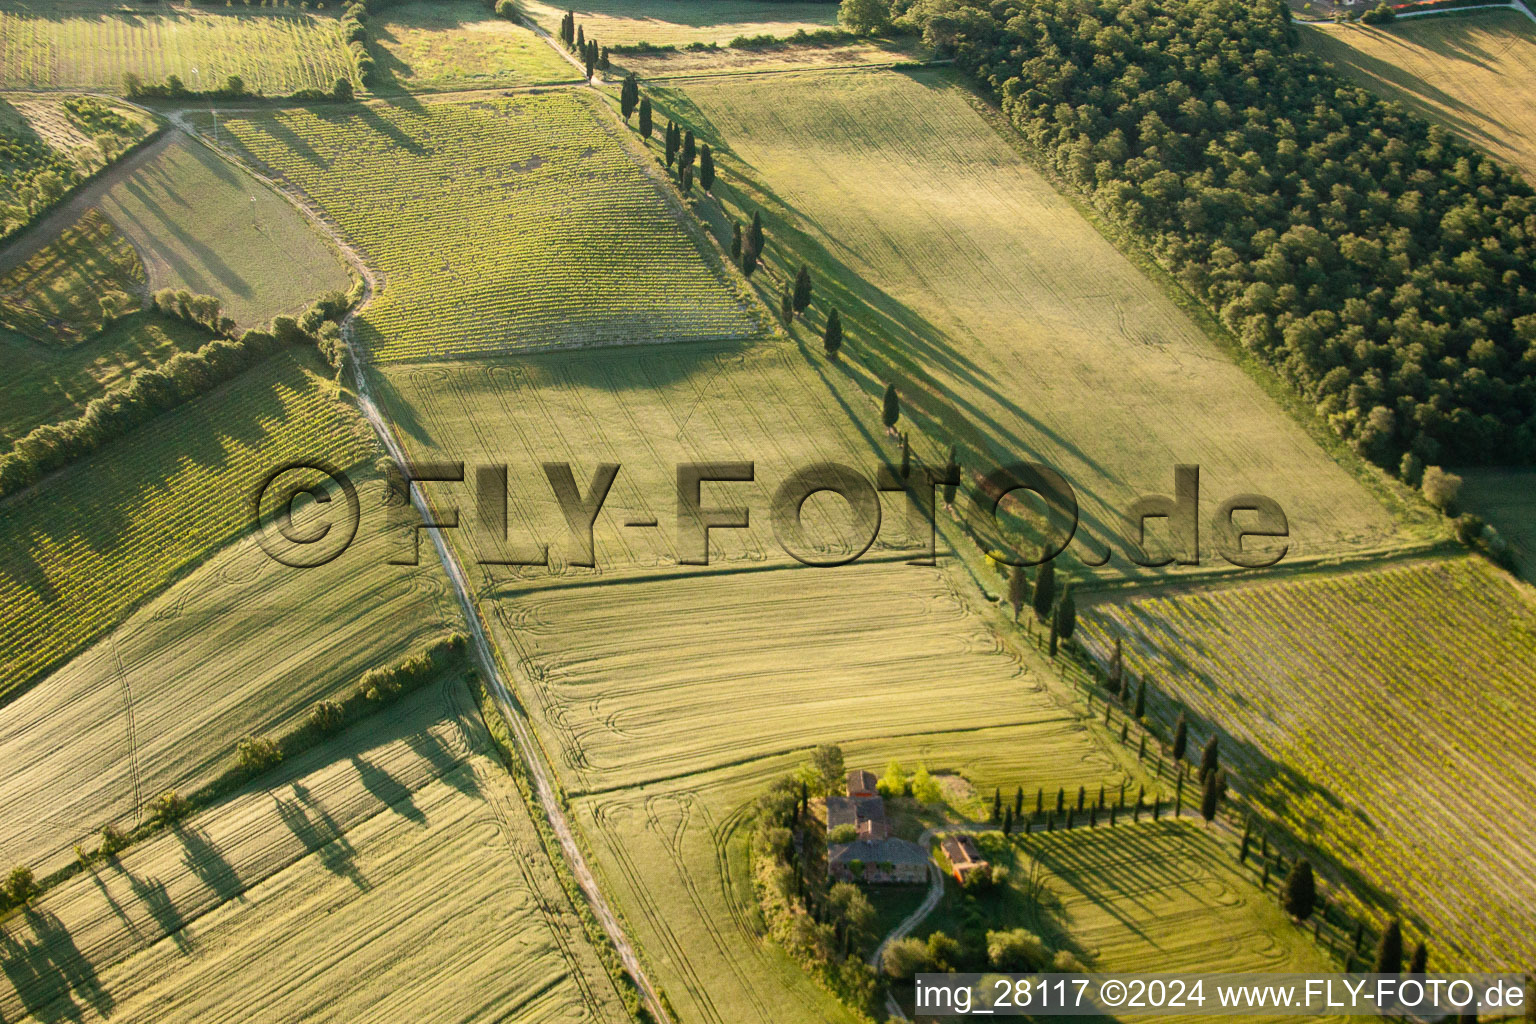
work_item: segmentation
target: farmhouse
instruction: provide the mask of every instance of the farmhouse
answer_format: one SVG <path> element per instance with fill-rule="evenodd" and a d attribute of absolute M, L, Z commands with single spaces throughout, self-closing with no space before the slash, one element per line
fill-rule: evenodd
<path fill-rule="evenodd" d="M 826 798 L 827 830 L 829 835 L 842 826 L 854 826 L 860 839 L 882 840 L 889 836 L 889 828 L 882 799 L 878 796 L 861 798 L 830 796 Z"/>
<path fill-rule="evenodd" d="M 963 884 L 972 874 L 989 866 L 987 861 L 981 857 L 978 849 L 971 836 L 963 834 L 945 836 L 941 842 L 941 849 L 949 861 L 956 880 Z"/>
<path fill-rule="evenodd" d="M 882 884 L 919 884 L 925 881 L 929 859 L 922 847 L 905 840 L 889 838 L 878 841 L 863 839 L 854 842 L 832 846 L 828 852 L 828 871 L 833 878 L 842 881 Z"/>
<path fill-rule="evenodd" d="M 852 798 L 871 798 L 877 796 L 877 780 L 874 774 L 866 770 L 855 770 L 848 773 L 846 784 L 847 795 Z"/>

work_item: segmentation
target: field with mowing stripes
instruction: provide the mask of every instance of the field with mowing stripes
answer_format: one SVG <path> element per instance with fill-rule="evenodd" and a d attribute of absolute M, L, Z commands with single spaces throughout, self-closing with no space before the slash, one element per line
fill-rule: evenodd
<path fill-rule="evenodd" d="M 7 609 L 0 641 L 0 694 L 22 686 L 117 623 L 138 602 L 163 587 L 189 566 L 251 527 L 248 505 L 263 474 L 285 460 L 323 458 L 342 468 L 371 457 L 373 447 L 356 415 L 337 401 L 335 385 L 320 374 L 317 356 L 284 352 L 188 405 L 162 415 L 129 436 L 0 504 L 0 545 L 9 554 L 0 572 L 0 604 Z"/>
<path fill-rule="evenodd" d="M 1065 564 L 1076 569 L 1074 555 L 1097 558 L 1108 536 L 1120 536 L 1120 514 L 1139 495 L 1171 492 L 1175 463 L 1198 463 L 1204 501 L 1254 491 L 1274 497 L 1290 518 L 1289 559 L 1396 545 L 1405 533 L 1375 495 L 1338 465 L 1135 266 L 1089 225 L 974 108 L 970 96 L 945 73 L 873 71 L 704 79 L 663 92 L 664 104 L 720 145 L 727 208 L 765 209 L 770 284 L 806 258 L 818 285 L 810 324 L 818 332 L 828 305 L 840 305 L 851 353 L 879 376 L 895 376 L 914 421 L 939 438 L 956 438 L 967 469 L 1033 458 L 1058 468 L 1076 488 L 1083 521 Z M 1116 575 L 1136 569 L 1119 553 L 1110 564 Z"/>
<path fill-rule="evenodd" d="M 460 622 L 436 562 L 415 569 L 385 564 L 392 550 L 382 530 L 381 481 L 358 480 L 365 518 L 355 543 L 339 559 L 317 569 L 297 570 L 276 564 L 249 537 L 230 545 L 132 614 L 100 641 L 12 701 L 0 721 L 0 847 L 12 858 L 46 872 L 69 860 L 73 843 L 85 841 L 109 821 L 127 830 L 144 819 L 147 804 L 167 788 L 189 793 L 228 766 L 240 739 L 298 725 L 314 701 L 349 694 L 361 672 L 394 659 Z"/>
<path fill-rule="evenodd" d="M 290 8 L 259 8 L 240 5 L 210 9 L 188 5 L 131 8 L 101 0 L 53 0 L 46 5 L 15 0 L 0 2 L 0 89 L 99 89 L 120 92 L 125 73 L 137 74 L 146 82 L 161 82 L 171 73 L 180 76 L 189 88 L 209 88 L 238 74 L 250 91 L 282 96 L 301 88 L 329 89 L 337 78 L 357 79 L 355 64 L 342 39 L 336 16 Z"/>
<path fill-rule="evenodd" d="M 0 1012 L 6 1020 L 111 1020 L 462 1021 L 540 1024 L 576 1020 L 620 1024 L 623 1010 L 551 867 L 520 795 L 498 763 L 485 756 L 487 738 L 463 682 L 448 678 L 262 778 L 261 785 L 70 880 L 2 928 L 7 968 L 0 982 Z"/>
<path fill-rule="evenodd" d="M 508 19 L 493 16 L 488 5 L 477 0 L 431 0 L 390 6 L 381 11 L 369 29 L 376 61 L 372 91 L 379 93 L 395 89 L 430 90 L 525 86 L 544 83 L 580 81 L 581 73 L 529 29 Z"/>
<path fill-rule="evenodd" d="M 266 322 L 275 315 L 301 313 L 322 291 L 348 289 L 350 282 L 347 270 L 327 241 L 287 201 L 201 145 L 183 137 L 172 141 L 155 159 L 139 167 L 103 195 L 99 209 L 137 247 L 147 266 L 150 289 L 184 288 L 196 294 L 213 294 L 221 300 L 225 313 L 244 327 Z"/>
<path fill-rule="evenodd" d="M 1482 11 L 1453 16 L 1405 20 L 1386 28 L 1360 25 L 1301 30 L 1299 35 L 1305 50 L 1333 64 L 1340 72 L 1387 99 L 1401 102 L 1423 116 L 1446 125 L 1523 172 L 1528 181 L 1536 181 L 1536 85 L 1536 25 L 1519 11 Z"/>
<path fill-rule="evenodd" d="M 484 101 L 278 112 L 227 118 L 222 129 L 260 163 L 312 196 L 384 273 L 385 286 L 357 322 L 357 335 L 369 356 L 381 362 L 491 353 L 532 346 L 580 346 L 745 337 L 760 331 L 758 314 L 746 308 L 729 278 L 670 196 L 636 165 L 627 140 L 586 93 L 563 92 Z"/>
<path fill-rule="evenodd" d="M 1101 661 L 1121 636 L 1129 668 L 1152 680 L 1152 713 L 1168 726 L 1176 713 L 1164 694 L 1189 709 L 1193 734 L 1202 745 L 1213 723 L 1222 733 L 1223 760 L 1237 768 L 1245 794 L 1359 875 L 1357 888 L 1432 930 L 1441 966 L 1518 968 L 1536 954 L 1536 857 L 1528 843 L 1536 728 L 1528 709 L 1536 683 L 1536 600 L 1529 589 L 1473 557 L 1461 557 L 1265 583 L 1158 593 L 1095 605 L 1085 615 L 1086 644 Z"/>
<path fill-rule="evenodd" d="M 725 44 L 737 36 L 768 34 L 785 37 L 801 29 L 810 32 L 837 25 L 838 6 L 833 3 L 775 2 L 770 6 L 751 0 L 611 0 L 590 0 L 571 6 L 543 3 L 538 0 L 521 0 L 520 5 L 544 30 L 557 37 L 560 20 L 567 10 L 573 10 L 587 37 L 606 45 L 647 43 L 682 46 L 694 42 Z"/>

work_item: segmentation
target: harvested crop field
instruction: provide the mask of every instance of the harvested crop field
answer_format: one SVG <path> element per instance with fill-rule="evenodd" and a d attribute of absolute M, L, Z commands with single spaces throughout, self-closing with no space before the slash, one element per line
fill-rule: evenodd
<path fill-rule="evenodd" d="M 324 459 L 344 469 L 373 454 L 373 442 L 355 413 L 338 401 L 336 385 L 320 375 L 317 356 L 282 352 L 198 400 L 161 415 L 137 431 L 0 504 L 0 545 L 9 555 L 0 572 L 0 602 L 7 611 L 0 637 L 0 675 L 6 692 L 21 687 L 118 623 L 134 606 L 212 552 L 251 527 L 249 506 L 257 484 L 270 469 L 290 459 Z"/>
<path fill-rule="evenodd" d="M 1122 554 L 1120 515 L 1137 496 L 1172 492 L 1175 464 L 1198 463 L 1205 509 L 1236 493 L 1258 492 L 1276 499 L 1290 520 L 1289 558 L 1396 546 L 1406 533 L 1374 493 L 1339 465 L 1151 281 L 1092 227 L 975 108 L 973 98 L 945 71 L 832 72 L 702 79 L 661 92 L 668 115 L 674 108 L 718 147 L 727 212 L 741 218 L 762 207 L 768 240 L 769 280 L 779 280 L 806 259 L 818 284 L 810 325 L 817 332 L 830 304 L 840 306 L 849 348 L 875 374 L 901 380 L 912 421 L 935 437 L 957 439 L 966 469 L 1029 459 L 1052 464 L 1074 486 L 1081 509 L 1080 539 L 1068 550 L 1095 559 L 1114 537 L 1113 573 L 1137 571 Z"/>
<path fill-rule="evenodd" d="M 1398 907 L 1410 930 L 1429 929 L 1443 967 L 1509 967 L 1530 963 L 1536 931 L 1536 859 L 1525 840 L 1534 806 L 1529 781 L 1536 768 L 1531 693 L 1536 690 L 1536 600 L 1529 589 L 1472 556 L 1243 585 L 1159 592 L 1096 604 L 1084 616 L 1085 644 L 1103 662 L 1115 637 L 1122 638 L 1128 669 L 1151 680 L 1151 713 L 1168 728 L 1180 707 L 1189 709 L 1193 745 L 1219 729 L 1224 761 L 1236 769 L 1244 796 L 1309 840 L 1333 861 L 1333 873 L 1378 907 Z"/>
<path fill-rule="evenodd" d="M 222 85 L 230 74 L 242 77 L 249 91 L 282 96 L 302 88 L 329 89 L 337 78 L 356 79 L 356 68 L 334 16 L 289 8 L 239 6 L 210 8 L 187 5 L 130 8 L 101 0 L 52 0 L 46 5 L 13 0 L 0 3 L 0 89 L 122 89 L 124 74 L 136 74 L 146 82 L 157 83 L 176 73 L 192 90 Z"/>
<path fill-rule="evenodd" d="M 357 321 L 357 336 L 368 355 L 381 362 L 486 354 L 534 346 L 584 346 L 749 337 L 762 330 L 758 314 L 737 293 L 726 270 L 660 183 L 639 167 L 627 138 L 588 94 L 564 91 L 473 102 L 431 102 L 231 116 L 222 129 L 262 166 L 283 177 L 315 199 L 383 272 L 386 286 Z"/>
<path fill-rule="evenodd" d="M 489 6 L 476 0 L 437 0 L 393 5 L 384 9 L 372 24 L 370 36 L 376 55 L 373 91 L 466 89 L 495 86 L 512 87 L 580 80 L 580 72 L 529 29 L 508 19 L 492 16 Z"/>
<path fill-rule="evenodd" d="M 1454 130 L 1501 159 L 1521 169 L 1528 180 L 1536 180 L 1536 85 L 1536 25 L 1520 11 L 1477 11 L 1452 16 L 1405 20 L 1386 27 L 1356 25 L 1303 30 L 1300 35 L 1305 48 L 1360 84 Z"/>
<path fill-rule="evenodd" d="M 366 720 L 365 724 L 273 771 L 252 789 L 74 877 L 3 926 L 8 968 L 0 985 L 0 1011 L 6 1019 L 377 1021 L 623 1021 L 622 1007 L 557 879 L 518 791 L 499 765 L 485 755 L 487 738 L 462 681 L 450 678 Z"/>
<path fill-rule="evenodd" d="M 100 210 L 136 246 L 147 266 L 150 289 L 186 289 L 195 294 L 212 294 L 220 299 L 225 313 L 242 326 L 253 326 L 279 314 L 298 314 L 325 290 L 347 290 L 351 278 L 333 248 L 299 212 L 263 184 L 194 141 L 181 136 L 101 197 Z"/>
<path fill-rule="evenodd" d="M 0 710 L 0 850 L 43 873 L 67 863 L 74 843 L 87 841 L 108 822 L 128 831 L 143 820 L 153 799 L 167 788 L 190 792 L 233 763 L 234 748 L 244 736 L 270 734 L 299 724 L 314 701 L 349 695 L 362 671 L 387 663 L 459 622 L 439 566 L 391 567 L 377 499 L 381 482 L 360 481 L 366 519 L 355 543 L 341 558 L 316 569 L 296 570 L 277 564 L 249 537 L 227 547 L 134 613 L 99 642 Z"/>
<path fill-rule="evenodd" d="M 589 0 L 573 7 L 543 3 L 538 0 L 521 0 L 520 6 L 545 30 L 556 36 L 561 17 L 571 9 L 587 37 L 606 45 L 646 43 L 683 46 L 694 42 L 723 44 L 738 36 L 790 35 L 799 30 L 811 31 L 836 26 L 838 7 L 833 3 L 775 2 L 770 6 L 750 0 Z"/>
<path fill-rule="evenodd" d="M 380 368 L 379 399 L 397 423 L 411 457 L 424 461 L 463 461 L 469 466 L 508 466 L 507 542 L 467 521 L 464 528 L 449 533 L 475 571 L 497 580 L 592 579 L 635 569 L 664 569 L 679 565 L 676 502 L 678 464 L 746 460 L 754 463 L 754 481 L 703 485 L 702 504 L 747 505 L 750 527 L 710 531 L 710 564 L 794 564 L 776 540 L 769 513 L 773 493 L 790 473 L 819 462 L 841 462 L 873 481 L 878 464 L 900 455 L 888 439 L 879 440 L 878 406 L 833 375 L 818 373 L 795 347 L 786 344 L 649 346 L 591 352 L 544 353 L 515 359 Z M 573 566 L 568 529 L 541 466 L 545 462 L 568 462 L 583 495 L 599 462 L 619 464 L 620 469 L 594 528 L 595 570 Z M 855 541 L 842 500 L 823 495 L 803 507 L 809 541 L 826 551 L 848 551 Z M 889 497 L 875 551 L 908 545 L 903 503 Z M 423 485 L 434 500 L 468 509 L 475 496 L 472 469 L 463 484 Z M 549 544 L 550 569 L 479 566 L 478 562 L 533 554 L 537 543 Z M 627 522 L 651 520 L 655 528 L 630 527 Z"/>

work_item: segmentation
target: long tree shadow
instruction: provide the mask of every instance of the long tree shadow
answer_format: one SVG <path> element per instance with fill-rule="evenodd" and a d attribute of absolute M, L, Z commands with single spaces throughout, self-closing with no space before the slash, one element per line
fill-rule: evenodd
<path fill-rule="evenodd" d="M 373 764 L 360 754 L 354 754 L 351 760 L 365 788 L 391 810 L 418 825 L 426 825 L 426 815 L 415 806 L 411 790 L 391 776 L 387 771 Z"/>
<path fill-rule="evenodd" d="M 291 786 L 296 798 L 293 802 L 272 794 L 278 813 L 283 822 L 304 845 L 306 850 L 317 855 L 322 865 L 329 871 L 350 881 L 361 891 L 368 891 L 372 886 L 356 867 L 356 851 L 335 819 L 322 807 L 310 801 L 308 791 L 301 785 L 296 783 Z"/>
<path fill-rule="evenodd" d="M 185 823 L 178 823 L 173 832 L 184 848 L 183 864 L 187 870 L 201 881 L 218 896 L 221 902 L 231 900 L 242 892 L 244 887 L 233 864 L 219 852 L 201 829 Z"/>
<path fill-rule="evenodd" d="M 43 1022 L 83 1020 L 87 1007 L 97 1016 L 106 1016 L 114 1006 L 114 1000 L 102 986 L 93 966 L 74 941 L 68 930 L 55 914 L 35 908 L 27 908 L 21 917 L 32 933 L 31 939 L 17 935 L 15 924 L 0 928 L 0 969 L 14 988 L 28 1014 Z"/>

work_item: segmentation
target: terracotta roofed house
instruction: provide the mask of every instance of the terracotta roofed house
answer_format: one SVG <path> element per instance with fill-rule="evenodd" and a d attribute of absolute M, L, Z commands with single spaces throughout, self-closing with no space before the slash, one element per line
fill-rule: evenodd
<path fill-rule="evenodd" d="M 883 801 L 880 797 L 861 798 L 830 796 L 826 798 L 827 830 L 829 835 L 841 826 L 853 826 L 859 838 L 864 839 L 882 840 L 890 836 Z"/>
<path fill-rule="evenodd" d="M 899 839 L 868 840 L 862 839 L 852 843 L 833 845 L 828 852 L 828 869 L 832 877 L 841 881 L 872 883 L 921 884 L 927 876 L 929 857 L 923 848 L 914 843 Z"/>
<path fill-rule="evenodd" d="M 963 884 L 970 875 L 989 866 L 987 861 L 982 858 L 973 838 L 965 834 L 953 834 L 942 838 L 941 849 L 950 862 L 957 881 Z"/>
<path fill-rule="evenodd" d="M 873 773 L 865 770 L 855 770 L 848 773 L 846 783 L 847 795 L 854 798 L 873 797 L 877 795 L 877 779 Z"/>

